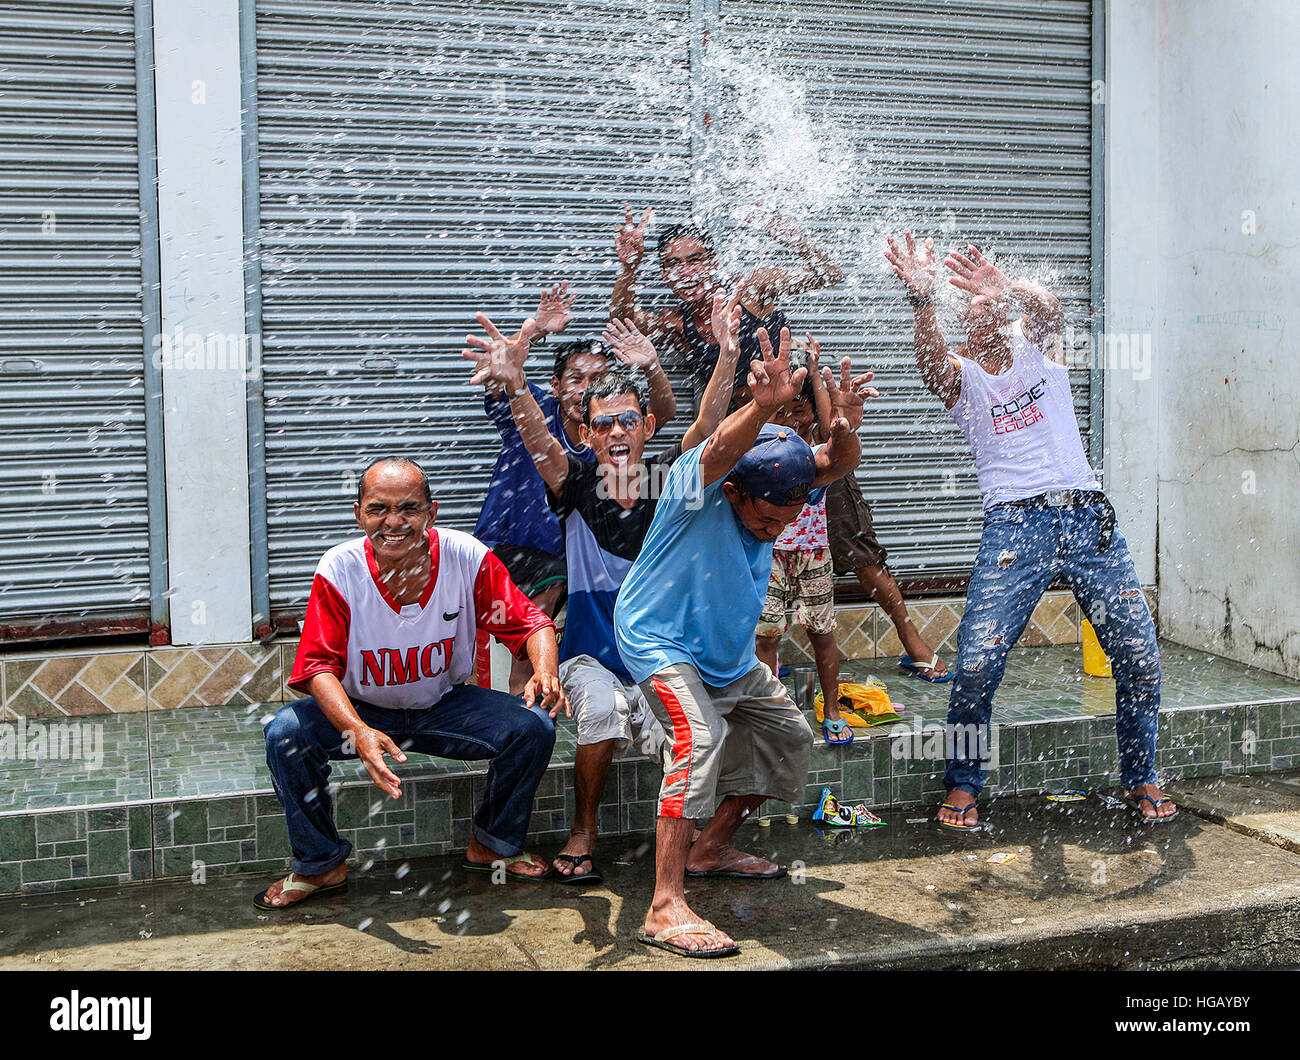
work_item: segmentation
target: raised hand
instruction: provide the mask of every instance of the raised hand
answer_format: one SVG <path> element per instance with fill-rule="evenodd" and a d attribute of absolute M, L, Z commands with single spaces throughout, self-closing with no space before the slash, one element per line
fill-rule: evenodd
<path fill-rule="evenodd" d="M 632 207 L 625 203 L 625 222 L 618 226 L 615 239 L 615 246 L 617 257 L 624 268 L 635 271 L 640 265 L 644 252 L 644 242 L 646 230 L 653 216 L 653 208 L 647 206 L 639 222 L 634 221 Z"/>
<path fill-rule="evenodd" d="M 603 334 L 604 341 L 609 344 L 615 356 L 621 363 L 646 370 L 659 362 L 657 353 L 650 339 L 639 330 L 631 319 L 611 319 Z"/>
<path fill-rule="evenodd" d="M 535 319 L 530 318 L 525 321 L 518 335 L 508 340 L 484 313 L 476 313 L 476 319 L 486 333 L 486 337 L 470 334 L 466 336 L 467 347 L 460 352 L 463 357 L 476 363 L 476 371 L 470 383 L 503 386 L 516 391 L 524 382 L 523 365 L 527 357 L 529 345 L 537 330 Z"/>
<path fill-rule="evenodd" d="M 943 264 L 957 275 L 949 279 L 951 284 L 976 296 L 985 298 L 991 301 L 998 301 L 1009 284 L 1007 276 L 990 261 L 984 258 L 975 246 L 969 245 L 970 258 L 957 251 L 951 252 Z"/>
<path fill-rule="evenodd" d="M 803 340 L 796 341 L 795 346 L 807 353 L 807 364 L 810 377 L 819 377 L 819 370 L 820 344 L 811 334 L 806 332 Z"/>
<path fill-rule="evenodd" d="M 719 340 L 719 351 L 718 360 L 723 361 L 734 361 L 739 352 L 739 324 L 741 316 L 740 300 L 741 290 L 739 284 L 729 299 L 723 291 L 716 292 L 713 297 L 711 320 L 711 329 L 715 338 Z"/>
<path fill-rule="evenodd" d="M 879 392 L 869 385 L 875 374 L 870 371 L 850 379 L 851 365 L 850 358 L 846 356 L 841 359 L 841 373 L 838 386 L 830 366 L 822 369 L 822 378 L 831 401 L 832 409 L 831 431 L 834 436 L 858 431 L 863 418 L 864 401 L 866 397 L 879 397 Z"/>
<path fill-rule="evenodd" d="M 791 342 L 789 328 L 781 328 L 778 351 L 774 354 L 766 328 L 761 328 L 757 331 L 762 359 L 751 360 L 751 369 L 747 380 L 751 395 L 756 407 L 768 413 L 796 397 L 800 391 L 807 373 L 807 367 L 801 367 L 791 372 L 789 355 Z"/>
<path fill-rule="evenodd" d="M 935 260 L 932 238 L 927 238 L 922 246 L 918 247 L 911 231 L 904 232 L 905 245 L 901 250 L 892 236 L 887 237 L 888 248 L 883 252 L 895 273 L 904 283 L 909 294 L 922 299 L 932 294 L 935 275 Z"/>
<path fill-rule="evenodd" d="M 571 309 L 577 296 L 568 292 L 568 281 L 565 281 L 542 293 L 534 318 L 538 334 L 561 334 L 572 320 Z"/>

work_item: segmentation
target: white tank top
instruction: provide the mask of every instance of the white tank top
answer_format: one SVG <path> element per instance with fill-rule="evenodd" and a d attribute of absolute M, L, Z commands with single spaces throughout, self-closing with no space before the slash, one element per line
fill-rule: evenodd
<path fill-rule="evenodd" d="M 992 376 L 972 360 L 960 357 L 961 385 L 959 397 L 949 412 L 966 437 L 973 453 L 985 511 L 994 505 L 1062 489 L 1099 489 L 1099 484 L 1084 452 L 1071 397 L 1067 367 L 1051 361 L 1023 335 L 1022 320 L 1012 325 L 1011 348 L 1013 363 L 1007 372 Z"/>

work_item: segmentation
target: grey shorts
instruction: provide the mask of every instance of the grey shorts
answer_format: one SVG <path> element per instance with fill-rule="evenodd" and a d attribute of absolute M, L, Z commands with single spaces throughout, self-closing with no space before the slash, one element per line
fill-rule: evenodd
<path fill-rule="evenodd" d="M 721 688 L 706 685 L 695 668 L 687 664 L 671 665 L 640 685 L 648 702 L 672 740 L 671 759 L 661 788 L 658 815 L 662 817 L 696 819 L 712 817 L 718 799 L 733 795 L 758 795 L 798 804 L 803 798 L 813 733 L 781 682 L 762 663 L 737 680 Z"/>
<path fill-rule="evenodd" d="M 590 655 L 580 655 L 559 664 L 558 674 L 561 684 L 570 700 L 577 726 L 579 747 L 617 739 L 616 753 L 622 753 L 632 746 L 638 752 L 663 763 L 669 740 L 637 684 L 623 681 Z"/>

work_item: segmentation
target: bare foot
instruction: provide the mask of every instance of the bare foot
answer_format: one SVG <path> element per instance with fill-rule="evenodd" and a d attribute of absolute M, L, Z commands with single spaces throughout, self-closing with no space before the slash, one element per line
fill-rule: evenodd
<path fill-rule="evenodd" d="M 776 876 L 780 870 L 776 864 L 759 856 L 743 852 L 729 845 L 718 847 L 697 843 L 690 848 L 686 865 L 687 872 L 707 872 L 724 871 L 741 873 L 757 877 Z"/>
<path fill-rule="evenodd" d="M 976 802 L 976 798 L 964 789 L 952 789 L 946 794 L 945 803 L 954 809 L 943 807 L 939 809 L 937 818 L 940 822 L 960 827 L 965 826 L 972 827 L 978 823 L 978 809 L 972 809 L 964 813 L 960 812 L 969 806 L 973 806 Z"/>
<path fill-rule="evenodd" d="M 596 833 L 575 828 L 559 854 L 579 856 L 593 854 L 596 837 Z M 552 864 L 557 873 L 564 876 L 583 876 L 592 870 L 593 863 L 590 859 L 575 864 L 567 858 L 557 857 Z"/>
<path fill-rule="evenodd" d="M 688 906 L 684 899 L 673 898 L 661 906 L 653 906 L 647 915 L 643 930 L 652 937 L 669 928 L 681 925 L 708 923 Z M 692 951 L 721 950 L 735 945 L 734 940 L 719 928 L 705 933 L 693 932 L 674 936 L 669 942 L 670 946 Z"/>
<path fill-rule="evenodd" d="M 278 880 L 268 888 L 265 897 L 266 904 L 279 908 L 298 903 L 308 897 L 312 892 L 294 890 L 285 895 L 284 890 L 285 879 L 310 884 L 316 887 L 327 886 L 343 882 L 347 876 L 347 863 L 343 863 L 325 873 L 312 876 L 300 876 L 291 872 L 288 877 Z"/>
<path fill-rule="evenodd" d="M 490 865 L 494 862 L 506 860 L 505 870 L 508 874 L 533 877 L 542 877 L 550 871 L 545 861 L 526 852 L 510 857 L 504 857 L 486 848 L 472 837 L 466 849 L 466 859 L 470 864 L 481 865 Z"/>
<path fill-rule="evenodd" d="M 1178 810 L 1172 800 L 1159 802 L 1169 797 L 1154 783 L 1148 783 L 1139 786 L 1127 793 L 1127 797 L 1136 801 L 1145 818 L 1155 819 L 1173 816 Z M 1158 807 L 1152 804 L 1157 801 Z M 1151 801 L 1141 796 L 1147 796 Z"/>

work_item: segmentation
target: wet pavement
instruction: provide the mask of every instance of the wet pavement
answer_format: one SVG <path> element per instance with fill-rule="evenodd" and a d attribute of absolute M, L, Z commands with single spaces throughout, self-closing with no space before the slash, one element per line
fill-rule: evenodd
<path fill-rule="evenodd" d="M 1238 798 L 1239 788 L 1203 780 L 1182 786 L 1206 817 L 1185 810 L 1169 825 L 1142 825 L 1125 809 L 1094 793 L 1084 802 L 1054 803 L 1041 798 L 996 799 L 984 808 L 988 829 L 968 836 L 940 830 L 921 808 L 886 812 L 886 827 L 821 835 L 806 818 L 793 827 L 778 817 L 765 829 L 750 821 L 739 832 L 739 844 L 791 866 L 791 878 L 777 881 L 689 881 L 688 897 L 696 911 L 727 930 L 743 947 L 738 958 L 692 962 L 636 943 L 651 891 L 654 854 L 651 836 L 602 838 L 596 855 L 607 882 L 592 888 L 510 882 L 499 885 L 460 870 L 457 857 L 436 857 L 354 871 L 349 892 L 277 914 L 259 913 L 250 901 L 271 879 L 242 876 L 0 900 L 0 969 L 577 969 L 897 968 L 1294 967 L 1300 948 L 1300 853 L 1214 820 L 1214 785 Z M 1300 816 L 1300 788 L 1285 806 L 1270 805 L 1270 812 Z"/>

